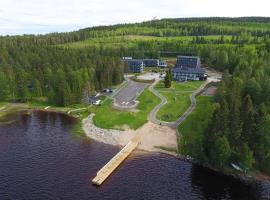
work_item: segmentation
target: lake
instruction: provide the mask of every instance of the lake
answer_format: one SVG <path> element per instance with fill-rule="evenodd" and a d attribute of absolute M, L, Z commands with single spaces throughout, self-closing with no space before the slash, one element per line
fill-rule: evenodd
<path fill-rule="evenodd" d="M 36 111 L 30 114 L 18 114 L 14 123 L 0 126 L 0 200 L 67 200 L 112 199 L 126 199 L 145 200 L 149 199 L 162 200 L 168 199 L 197 200 L 215 200 L 220 199 L 224 200 L 239 199 L 247 200 L 252 199 L 270 199 L 270 182 L 264 182 L 252 185 L 246 185 L 235 179 L 219 174 L 207 169 L 177 159 L 163 154 L 136 152 L 128 158 L 108 180 L 100 187 L 93 186 L 91 180 L 99 169 L 118 152 L 120 148 L 96 142 L 87 138 L 76 138 L 71 130 L 76 123 L 74 118 L 61 114 Z"/>

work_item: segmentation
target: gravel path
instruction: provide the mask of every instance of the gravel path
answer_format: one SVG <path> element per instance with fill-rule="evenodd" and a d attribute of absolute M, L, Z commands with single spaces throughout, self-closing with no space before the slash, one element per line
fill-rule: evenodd
<path fill-rule="evenodd" d="M 167 99 L 163 96 L 156 90 L 154 88 L 158 81 L 157 81 L 149 87 L 150 91 L 155 94 L 155 95 L 161 99 L 161 103 L 154 108 L 151 112 L 149 116 L 149 120 L 154 123 L 173 128 L 177 128 L 188 116 L 192 113 L 196 106 L 196 96 L 204 89 L 207 84 L 211 82 L 212 81 L 207 81 L 200 86 L 196 91 L 194 91 L 190 97 L 191 104 L 184 114 L 179 117 L 175 122 L 167 122 L 159 120 L 156 116 L 158 111 L 166 104 L 167 104 Z"/>

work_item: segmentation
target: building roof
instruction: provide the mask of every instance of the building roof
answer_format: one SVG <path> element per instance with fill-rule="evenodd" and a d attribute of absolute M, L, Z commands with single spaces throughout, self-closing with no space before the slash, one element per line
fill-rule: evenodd
<path fill-rule="evenodd" d="M 134 59 L 130 60 L 123 60 L 131 67 L 140 67 L 144 66 L 144 64 L 142 60 L 138 59 Z"/>
<path fill-rule="evenodd" d="M 196 56 L 178 56 L 177 59 L 176 67 L 182 67 L 195 68 L 200 67 L 200 58 Z"/>
<path fill-rule="evenodd" d="M 184 56 L 180 55 L 182 56 L 177 56 L 177 58 L 189 58 L 200 59 L 200 57 L 196 56 Z"/>
<path fill-rule="evenodd" d="M 205 74 L 206 71 L 202 68 L 199 67 L 195 68 L 179 67 L 175 67 L 172 69 L 172 73 L 188 73 L 201 74 Z"/>

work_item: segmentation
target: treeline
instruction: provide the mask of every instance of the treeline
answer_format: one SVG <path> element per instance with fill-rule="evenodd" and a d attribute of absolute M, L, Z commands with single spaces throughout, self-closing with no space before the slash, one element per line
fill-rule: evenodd
<path fill-rule="evenodd" d="M 195 140 L 196 144 L 191 145 L 186 153 L 192 156 L 204 164 L 209 163 L 214 166 L 225 168 L 229 166 L 233 163 L 239 166 L 246 171 L 254 169 L 258 169 L 269 174 L 270 174 L 270 88 L 270 66 L 269 51 L 264 48 L 258 48 L 246 46 L 232 49 L 224 48 L 216 51 L 215 55 L 204 55 L 204 61 L 207 61 L 216 66 L 220 66 L 220 70 L 224 70 L 223 78 L 215 97 L 216 108 L 214 112 L 210 123 L 202 138 Z"/>
<path fill-rule="evenodd" d="M 253 36 L 257 36 L 262 37 L 270 34 L 270 18 L 265 18 L 256 17 L 252 18 L 200 18 L 166 19 L 149 21 L 141 23 L 130 24 L 126 24 L 110 26 L 94 27 L 95 28 L 83 29 L 84 30 L 88 30 L 91 36 L 91 37 L 108 36 L 139 35 L 160 36 L 158 37 L 169 36 L 192 36 L 215 35 L 233 35 L 237 36 L 243 33 L 249 33 Z"/>
<path fill-rule="evenodd" d="M 102 26 L 82 29 L 77 31 L 64 33 L 55 33 L 36 36 L 32 35 L 17 36 L 9 37 L 10 36 L 0 37 L 0 42 L 1 46 L 11 42 L 15 45 L 19 44 L 52 45 L 81 41 L 91 38 L 98 38 L 115 36 L 134 35 L 144 35 L 161 37 L 165 36 L 169 37 L 174 36 L 194 36 L 217 35 L 229 35 L 238 36 L 242 34 L 249 34 L 253 36 L 262 37 L 270 34 L 270 18 L 258 17 L 236 18 L 217 18 L 192 18 L 170 19 L 154 20 L 141 23 L 127 24 L 122 24 L 110 26 Z"/>
<path fill-rule="evenodd" d="M 82 102 L 83 98 L 94 92 L 121 82 L 123 78 L 123 63 L 119 57 L 109 56 L 104 56 L 97 54 L 91 50 L 86 49 L 80 50 L 66 49 L 62 49 L 52 46 L 37 46 L 33 44 L 32 46 L 8 45 L 0 48 L 0 100 L 4 100 L 24 102 L 32 99 L 43 98 L 47 99 L 52 104 L 61 105 L 67 105 Z"/>

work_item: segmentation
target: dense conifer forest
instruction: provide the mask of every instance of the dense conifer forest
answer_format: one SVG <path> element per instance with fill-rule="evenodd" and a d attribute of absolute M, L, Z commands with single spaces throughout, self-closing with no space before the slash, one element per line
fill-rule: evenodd
<path fill-rule="evenodd" d="M 270 18 L 245 17 L 247 18 L 204 18 L 170 19 L 156 20 L 142 23 L 95 27 L 68 33 L 56 33 L 44 35 L 6 36 L 0 37 L 0 100 L 22 102 L 40 98 L 48 101 L 52 104 L 61 105 L 67 105 L 81 102 L 85 93 L 89 93 L 120 83 L 123 79 L 124 66 L 121 60 L 121 56 L 132 56 L 138 58 L 174 57 L 179 54 L 188 55 L 197 55 L 201 57 L 204 66 L 210 66 L 225 73 L 215 98 L 216 107 L 210 123 L 204 137 L 197 140 L 196 144 L 190 145 L 190 150 L 186 153 L 203 163 L 210 163 L 215 166 L 223 168 L 232 163 L 236 163 L 244 169 L 258 169 L 270 174 L 270 22 Z"/>

